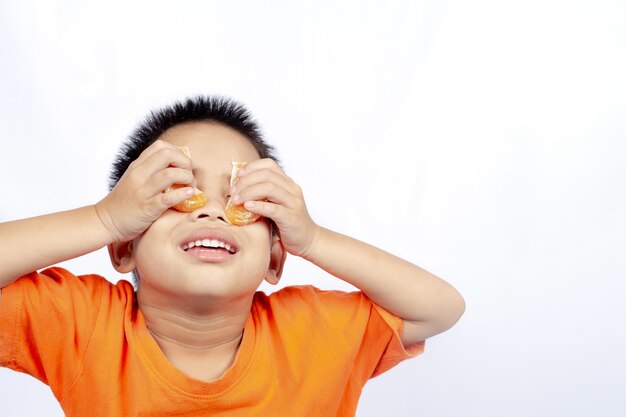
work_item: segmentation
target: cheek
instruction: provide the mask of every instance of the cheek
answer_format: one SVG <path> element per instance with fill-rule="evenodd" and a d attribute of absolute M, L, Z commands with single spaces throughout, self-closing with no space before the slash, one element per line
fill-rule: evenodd
<path fill-rule="evenodd" d="M 159 271 L 166 272 L 164 269 L 168 266 L 158 261 L 164 257 L 155 254 L 155 249 L 153 241 L 142 238 L 141 240 L 135 242 L 135 254 L 134 252 L 136 268 L 142 278 L 146 277 L 150 278 L 156 276 L 156 272 Z"/>
<path fill-rule="evenodd" d="M 251 248 L 249 251 L 250 255 L 246 263 L 251 266 L 254 266 L 255 270 L 262 270 L 263 274 L 267 271 L 270 261 L 270 231 L 268 225 L 263 223 L 259 222 L 257 224 L 243 227 L 250 227 L 257 226 L 251 236 L 250 242 L 252 243 Z"/>
<path fill-rule="evenodd" d="M 159 224 L 155 222 L 139 237 L 134 240 L 133 244 L 133 248 L 136 266 L 142 275 L 151 275 L 160 270 L 164 272 L 167 270 L 169 262 L 167 262 L 169 256 L 165 252 L 171 249 L 168 244 L 166 229 L 163 224 Z"/>
<path fill-rule="evenodd" d="M 270 256 L 269 249 L 263 251 L 260 247 L 259 250 L 256 254 L 254 263 L 256 268 L 264 275 L 267 271 L 270 263 Z"/>
<path fill-rule="evenodd" d="M 133 244 L 135 256 L 139 258 L 144 258 L 154 252 L 153 251 L 159 247 L 159 240 L 162 246 L 164 242 L 159 237 L 158 228 L 152 226 L 147 230 L 139 237 L 135 239 Z"/>

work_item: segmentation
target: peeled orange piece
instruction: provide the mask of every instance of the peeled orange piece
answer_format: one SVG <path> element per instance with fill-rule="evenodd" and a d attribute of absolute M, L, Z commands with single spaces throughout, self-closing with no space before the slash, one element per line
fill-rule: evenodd
<path fill-rule="evenodd" d="M 232 224 L 239 225 L 246 225 L 254 222 L 260 218 L 261 216 L 257 214 L 247 211 L 243 205 L 244 204 L 233 204 L 229 198 L 225 210 L 225 215 Z M 246 165 L 246 162 L 238 162 L 233 161 L 230 181 L 231 188 L 237 181 L 237 172 Z"/>
<path fill-rule="evenodd" d="M 171 207 L 177 211 L 186 212 L 191 212 L 195 210 L 204 206 L 208 201 L 208 199 L 204 193 L 197 189 L 195 189 L 197 193 L 193 195 L 189 198 L 178 204 Z M 174 189 L 186 187 L 185 185 L 177 184 L 173 184 L 169 189 Z"/>
<path fill-rule="evenodd" d="M 196 193 L 186 200 L 172 207 L 174 209 L 181 212 L 191 212 L 199 208 L 204 206 L 208 201 L 208 199 L 204 193 L 196 188 Z M 188 157 L 191 158 L 191 156 L 189 148 L 185 146 L 176 146 L 180 151 Z M 168 192 L 170 190 L 186 187 L 185 185 L 179 184 L 174 184 L 168 188 Z"/>
<path fill-rule="evenodd" d="M 191 155 L 190 151 L 188 147 L 183 145 L 184 146 L 176 146 L 175 144 L 175 147 L 181 151 L 184 155 L 191 159 Z"/>

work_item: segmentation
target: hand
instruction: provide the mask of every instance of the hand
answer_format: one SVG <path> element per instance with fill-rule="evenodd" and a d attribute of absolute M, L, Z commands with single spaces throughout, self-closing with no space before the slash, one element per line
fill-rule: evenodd
<path fill-rule="evenodd" d="M 307 210 L 301 188 L 283 172 L 276 162 L 270 159 L 262 159 L 250 162 L 242 169 L 238 171 L 238 181 L 231 189 L 232 201 L 237 204 L 244 203 L 245 208 L 251 212 L 256 213 L 273 220 L 279 230 L 278 231 L 283 247 L 291 254 L 305 257 L 315 238 L 319 228 L 312 220 Z"/>
<path fill-rule="evenodd" d="M 140 156 L 130 164 L 127 170 L 110 193 L 95 206 L 99 217 L 103 224 L 110 232 L 114 241 L 128 241 L 134 239 L 149 227 L 164 211 L 188 198 L 193 194 L 195 182 L 192 171 L 191 160 L 173 145 L 161 140 L 157 140 L 142 152 Z M 182 184 L 191 186 L 176 189 L 168 190 L 174 184 Z"/>

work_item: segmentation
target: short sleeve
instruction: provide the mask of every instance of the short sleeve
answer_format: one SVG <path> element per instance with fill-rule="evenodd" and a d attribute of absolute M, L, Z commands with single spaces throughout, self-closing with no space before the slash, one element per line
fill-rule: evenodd
<path fill-rule="evenodd" d="M 372 303 L 373 307 L 373 314 L 377 315 L 385 324 L 391 332 L 388 343 L 371 377 L 375 377 L 392 368 L 404 360 L 415 357 L 423 353 L 425 348 L 425 341 L 419 342 L 407 347 L 404 346 L 400 337 L 402 333 L 403 325 L 403 320 L 392 314 L 383 308 Z"/>
<path fill-rule="evenodd" d="M 65 391 L 79 372 L 82 361 L 94 328 L 100 305 L 103 278 L 95 276 L 76 277 L 62 268 L 50 268 L 39 273 L 35 272 L 21 278 L 2 290 L 2 300 L 0 304 L 0 365 L 32 376 L 51 386 L 56 396 Z"/>
<path fill-rule="evenodd" d="M 405 360 L 421 354 L 424 350 L 425 343 L 421 342 L 408 348 L 404 347 L 400 338 L 403 321 L 399 318 L 374 303 L 361 292 L 324 291 L 311 286 L 297 286 L 286 288 L 271 296 L 273 307 L 278 312 L 276 320 L 284 321 L 291 320 L 289 334 L 306 341 L 307 349 L 314 349 L 318 352 L 328 352 L 323 356 L 326 363 L 336 368 L 341 367 L 338 363 L 341 357 L 351 363 L 350 372 L 352 376 L 363 382 L 388 370 Z"/>

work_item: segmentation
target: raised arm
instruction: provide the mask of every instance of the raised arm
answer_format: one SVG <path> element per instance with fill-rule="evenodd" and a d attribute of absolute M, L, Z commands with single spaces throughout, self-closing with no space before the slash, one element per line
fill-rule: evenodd
<path fill-rule="evenodd" d="M 359 288 L 374 302 L 404 320 L 403 343 L 407 346 L 442 332 L 454 325 L 464 312 L 465 304 L 461 295 L 448 283 L 415 265 L 368 244 L 318 226 L 311 219 L 307 211 L 301 189 L 272 161 L 267 159 L 252 162 L 238 174 L 240 178 L 235 188 L 230 190 L 234 200 L 244 201 L 247 209 L 273 219 L 278 227 L 283 246 L 289 253 L 303 257 L 335 276 Z"/>
<path fill-rule="evenodd" d="M 0 277 L 0 288 L 10 284 L 21 276 L 36 270 L 59 262 L 77 257 L 98 249 L 110 243 L 112 238 L 109 231 L 104 227 L 97 214 L 95 206 L 87 206 L 82 208 L 25 219 L 0 224 Z"/>
<path fill-rule="evenodd" d="M 7 286 L 24 274 L 94 251 L 114 241 L 128 241 L 139 235 L 168 208 L 183 201 L 194 192 L 191 186 L 162 192 L 175 183 L 192 185 L 191 161 L 174 146 L 162 141 L 157 141 L 145 150 L 137 160 L 133 162 L 113 190 L 101 201 L 95 205 L 21 220 L 0 223 L 0 288 Z"/>
<path fill-rule="evenodd" d="M 328 272 L 360 289 L 373 301 L 404 320 L 404 330 L 402 336 L 403 345 L 407 346 L 443 332 L 453 326 L 464 312 L 465 304 L 461 295 L 448 283 L 421 268 L 371 245 L 321 227 L 317 227 L 315 236 L 309 248 L 303 256 Z"/>

